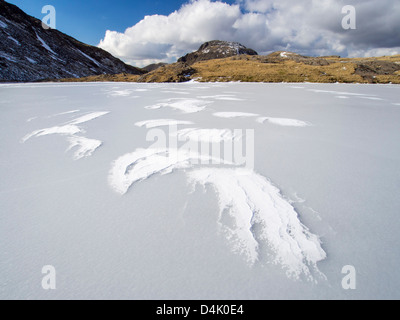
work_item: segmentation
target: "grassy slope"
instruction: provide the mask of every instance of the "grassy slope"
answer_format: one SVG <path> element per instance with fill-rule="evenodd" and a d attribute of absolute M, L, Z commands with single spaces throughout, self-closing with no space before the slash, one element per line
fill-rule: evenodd
<path fill-rule="evenodd" d="M 76 79 L 65 79 L 61 81 L 110 81 L 133 82 L 179 82 L 194 79 L 201 82 L 223 82 L 232 81 L 255 82 L 285 82 L 348 83 L 390 83 L 400 84 L 400 55 L 374 58 L 355 58 L 325 57 L 311 58 L 289 53 L 285 58 L 278 52 L 267 56 L 249 56 L 245 55 L 222 59 L 203 61 L 196 63 L 189 67 L 181 63 L 167 65 L 142 76 L 135 76 L 123 74 L 119 75 L 107 75 Z"/>
<path fill-rule="evenodd" d="M 383 72 L 375 72 L 371 71 L 367 72 L 356 71 L 358 66 L 373 61 L 377 64 L 379 69 L 380 61 L 394 63 L 398 63 L 400 70 L 400 54 L 398 56 L 362 59 L 344 59 L 337 57 L 328 57 L 324 59 L 329 63 L 325 65 L 314 65 L 289 59 L 281 59 L 275 62 L 264 62 L 262 56 L 254 57 L 240 57 L 206 61 L 197 63 L 192 66 L 197 72 L 192 77 L 204 82 L 221 81 L 270 82 L 302 82 L 333 83 L 337 82 L 346 83 L 393 83 L 400 84 L 400 75 L 399 70 L 391 74 L 378 74 Z"/>

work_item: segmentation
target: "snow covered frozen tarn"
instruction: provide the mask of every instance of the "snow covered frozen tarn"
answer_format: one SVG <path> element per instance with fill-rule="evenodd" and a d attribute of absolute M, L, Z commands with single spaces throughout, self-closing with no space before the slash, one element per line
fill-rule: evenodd
<path fill-rule="evenodd" d="M 0 83 L 0 299 L 190 299 L 209 300 L 320 299 L 400 299 L 400 255 L 392 246 L 400 242 L 399 195 L 399 105 L 400 87 L 396 85 L 223 83 L 189 83 L 180 84 L 110 83 Z M 53 265 L 57 275 L 57 290 L 41 290 L 42 267 Z M 356 272 L 356 290 L 343 290 L 344 266 L 353 266 Z M 237 140 L 242 155 L 253 154 L 252 167 L 236 160 L 235 148 L 224 148 Z M 52 49 L 54 45 L 41 36 Z"/>
<path fill-rule="evenodd" d="M 231 243 L 233 252 L 242 254 L 251 266 L 260 259 L 260 255 L 269 254 L 268 262 L 281 263 L 290 277 L 298 278 L 304 274 L 309 280 L 317 281 L 313 274 L 323 277 L 317 267 L 317 262 L 324 259 L 326 255 L 321 247 L 318 237 L 309 232 L 307 228 L 299 221 L 297 214 L 289 202 L 282 197 L 279 190 L 266 179 L 251 170 L 239 168 L 232 169 L 220 168 L 206 168 L 186 172 L 191 184 L 212 185 L 218 194 L 220 209 L 218 223 L 222 232 Z M 179 169 L 189 169 L 208 159 L 198 153 L 173 149 L 139 149 L 134 152 L 123 156 L 114 161 L 108 177 L 110 186 L 118 193 L 125 194 L 133 184 L 147 179 L 156 174 L 165 175 Z M 259 242 L 270 249 L 266 252 L 260 252 Z M 196 140 L 200 140 L 201 134 L 193 136 Z M 222 160 L 218 160 L 225 165 L 233 165 Z M 220 137 L 229 133 L 224 131 Z M 228 224 L 222 221 L 230 221 Z M 229 219 L 223 218 L 228 215 Z"/>

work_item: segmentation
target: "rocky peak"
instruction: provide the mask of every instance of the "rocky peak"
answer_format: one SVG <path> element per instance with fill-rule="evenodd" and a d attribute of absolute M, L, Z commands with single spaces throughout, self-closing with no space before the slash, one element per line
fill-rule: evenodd
<path fill-rule="evenodd" d="M 199 61 L 203 61 L 208 60 L 225 58 L 234 56 L 239 55 L 258 55 L 258 53 L 252 49 L 247 48 L 241 44 L 236 42 L 231 42 L 216 40 L 208 42 L 201 45 L 197 51 L 190 53 L 180 58 L 177 62 L 183 62 L 189 65 L 191 65 Z"/>

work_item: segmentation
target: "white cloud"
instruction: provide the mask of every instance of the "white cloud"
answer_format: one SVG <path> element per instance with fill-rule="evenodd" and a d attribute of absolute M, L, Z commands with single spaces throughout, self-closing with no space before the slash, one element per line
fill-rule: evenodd
<path fill-rule="evenodd" d="M 107 31 L 99 46 L 125 61 L 132 64 L 140 66 L 155 62 L 172 62 L 186 53 L 195 50 L 206 41 L 217 40 L 237 41 L 261 53 L 266 53 L 279 50 L 289 50 L 306 55 L 321 55 L 338 54 L 344 56 L 367 56 L 374 53 L 387 55 L 399 53 L 400 35 L 400 0 L 316 0 L 238 0 L 237 4 L 231 5 L 220 1 L 200 0 L 192 0 L 176 11 L 167 16 L 160 15 L 148 16 L 122 33 Z M 346 5 L 354 5 L 357 11 L 357 30 L 342 30 L 342 8 Z"/>

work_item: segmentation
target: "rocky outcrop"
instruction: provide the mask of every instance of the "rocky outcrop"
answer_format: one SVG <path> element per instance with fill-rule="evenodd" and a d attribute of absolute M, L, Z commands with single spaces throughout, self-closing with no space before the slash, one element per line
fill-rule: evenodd
<path fill-rule="evenodd" d="M 177 62 L 177 63 L 166 65 L 161 67 L 138 78 L 137 82 L 185 82 L 191 80 L 191 76 L 197 71 L 192 67 L 182 62 Z"/>
<path fill-rule="evenodd" d="M 207 42 L 201 45 L 197 51 L 190 53 L 178 59 L 178 62 L 186 63 L 187 65 L 191 65 L 197 62 L 202 61 L 217 59 L 226 58 L 239 55 L 258 55 L 258 53 L 252 49 L 247 48 L 239 43 L 235 42 L 231 42 L 215 40 L 213 41 Z"/>
<path fill-rule="evenodd" d="M 161 67 L 168 65 L 167 63 L 158 63 L 156 64 L 151 64 L 147 66 L 142 68 L 144 70 L 148 72 L 154 71 L 155 70 Z"/>

